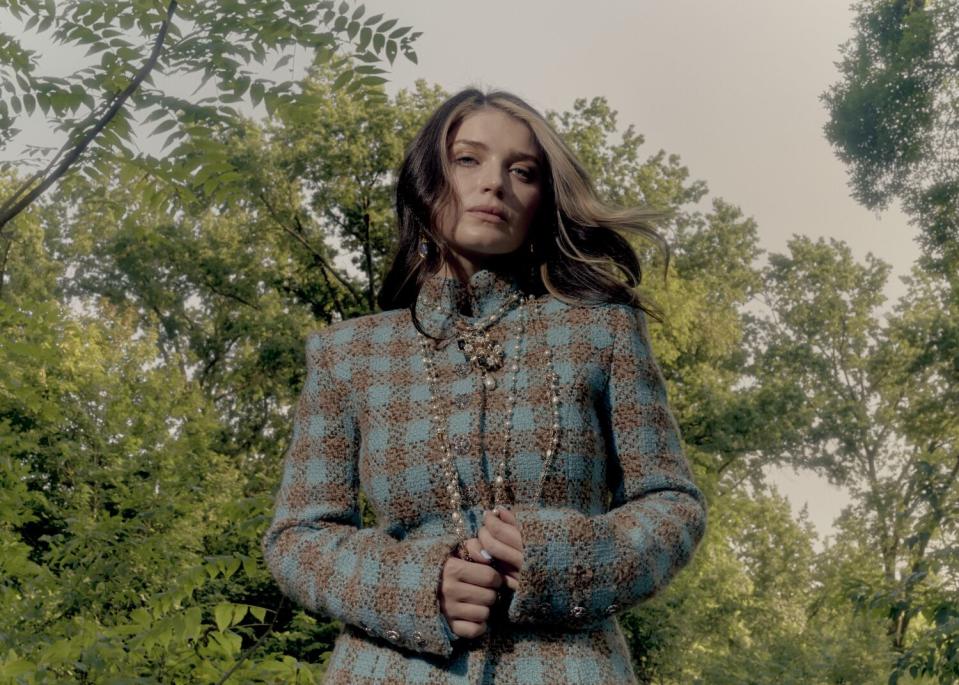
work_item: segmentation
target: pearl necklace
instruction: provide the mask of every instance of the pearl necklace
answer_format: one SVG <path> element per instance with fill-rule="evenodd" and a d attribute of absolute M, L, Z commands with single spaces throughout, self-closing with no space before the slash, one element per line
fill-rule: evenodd
<path fill-rule="evenodd" d="M 459 346 L 465 351 L 469 348 L 470 360 L 476 366 L 477 357 L 475 341 L 477 336 L 483 336 L 484 342 L 489 340 L 486 330 L 502 317 L 514 302 L 521 299 L 521 310 L 516 329 L 513 348 L 516 359 L 509 367 L 511 373 L 508 398 L 509 406 L 504 424 L 505 432 L 500 462 L 497 467 L 494 482 L 494 500 L 496 506 L 508 504 L 506 495 L 507 485 L 506 465 L 516 397 L 514 390 L 518 365 L 520 340 L 525 332 L 531 302 L 538 317 L 541 312 L 541 303 L 531 294 L 523 297 L 514 292 L 494 313 L 474 324 L 462 324 L 467 330 L 467 343 Z M 459 547 L 461 556 L 468 561 L 472 560 L 465 546 L 466 535 L 461 510 L 462 495 L 449 440 L 445 428 L 449 419 L 441 414 L 437 396 L 438 377 L 433 359 L 434 348 L 428 344 L 426 336 L 420 334 L 419 339 L 423 352 L 422 358 L 429 379 L 431 416 L 435 424 L 434 431 L 441 441 L 444 451 L 441 461 L 447 481 L 447 488 L 455 531 L 460 540 Z M 549 367 L 547 373 L 552 411 L 551 433 L 535 500 L 539 502 L 542 495 L 546 476 L 559 445 L 559 410 L 558 377 L 553 366 L 552 349 L 546 344 L 544 353 Z M 495 379 L 486 372 L 498 368 L 498 364 L 488 365 L 488 358 L 479 364 L 483 377 L 482 387 L 492 389 L 496 387 Z M 486 343 L 481 351 L 488 351 L 501 362 L 504 355 L 502 348 L 498 343 Z M 436 310 L 442 312 L 441 307 L 437 306 Z"/>

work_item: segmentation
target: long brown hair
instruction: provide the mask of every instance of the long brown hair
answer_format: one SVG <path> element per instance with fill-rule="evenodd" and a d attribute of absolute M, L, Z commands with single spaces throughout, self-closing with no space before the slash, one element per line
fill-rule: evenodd
<path fill-rule="evenodd" d="M 585 168 L 541 114 L 518 96 L 498 89 L 485 94 L 476 88 L 466 88 L 448 98 L 435 110 L 407 148 L 396 178 L 395 198 L 399 235 L 397 251 L 376 298 L 382 311 L 409 307 L 415 327 L 422 331 L 414 308 L 421 285 L 447 262 L 455 270 L 456 260 L 451 258 L 451 248 L 437 229 L 437 220 L 446 202 L 457 202 L 450 180 L 453 171 L 447 153 L 450 134 L 467 115 L 486 107 L 498 108 L 527 124 L 544 163 L 545 188 L 540 209 L 530 229 L 527 244 L 502 258 L 532 265 L 532 270 L 517 270 L 526 290 L 538 295 L 547 292 L 569 304 L 625 303 L 638 307 L 662 323 L 662 315 L 635 291 L 642 278 L 640 262 L 631 244 L 615 229 L 626 229 L 655 241 L 666 253 L 664 277 L 669 265 L 670 249 L 666 241 L 653 227 L 651 222 L 669 216 L 670 211 L 648 208 L 614 206 L 600 199 Z M 425 258 L 417 252 L 421 236 L 426 238 L 430 248 Z M 615 276 L 617 270 L 627 278 L 625 283 Z"/>

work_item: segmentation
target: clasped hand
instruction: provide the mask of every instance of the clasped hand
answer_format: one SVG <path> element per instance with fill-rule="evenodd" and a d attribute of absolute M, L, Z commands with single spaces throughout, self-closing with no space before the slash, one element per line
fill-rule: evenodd
<path fill-rule="evenodd" d="M 484 514 L 483 523 L 476 537 L 467 539 L 464 544 L 473 562 L 466 561 L 453 554 L 444 563 L 440 594 L 440 607 L 453 632 L 462 637 L 475 638 L 486 631 L 490 608 L 497 600 L 497 589 L 505 583 L 514 592 L 518 587 L 518 579 L 523 560 L 523 544 L 514 513 L 505 509 L 495 509 Z M 480 549 L 485 549 L 493 559 L 488 560 L 481 554 Z"/>

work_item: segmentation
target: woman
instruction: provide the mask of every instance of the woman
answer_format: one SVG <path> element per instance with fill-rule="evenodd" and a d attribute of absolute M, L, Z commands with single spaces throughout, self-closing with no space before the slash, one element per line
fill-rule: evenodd
<path fill-rule="evenodd" d="M 611 208 L 599 200 L 583 167 L 538 112 L 513 94 L 465 89 L 439 106 L 408 149 L 396 185 L 400 248 L 378 296 L 382 312 L 334 323 L 307 336 L 307 378 L 297 408 L 273 522 L 263 538 L 264 556 L 282 591 L 307 609 L 339 619 L 344 625 L 328 663 L 325 683 L 623 683 L 637 682 L 616 614 L 659 592 L 691 558 L 706 529 L 706 502 L 692 479 L 658 365 L 650 349 L 645 311 L 633 288 L 641 280 L 638 258 L 616 228 L 627 228 L 665 243 L 648 224 L 651 211 Z M 357 494 L 362 487 L 377 517 L 378 527 L 362 529 Z"/>

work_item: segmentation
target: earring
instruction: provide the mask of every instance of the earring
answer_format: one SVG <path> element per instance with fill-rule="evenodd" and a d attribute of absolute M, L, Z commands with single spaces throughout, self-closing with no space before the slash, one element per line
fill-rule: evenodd
<path fill-rule="evenodd" d="M 429 251 L 429 244 L 425 236 L 421 236 L 418 246 L 418 252 L 420 257 L 424 259 L 428 257 Z"/>

